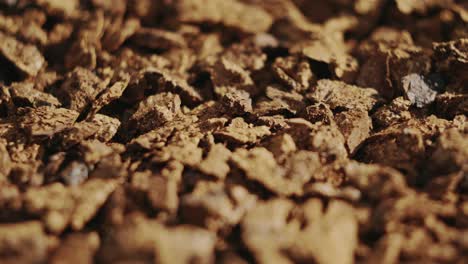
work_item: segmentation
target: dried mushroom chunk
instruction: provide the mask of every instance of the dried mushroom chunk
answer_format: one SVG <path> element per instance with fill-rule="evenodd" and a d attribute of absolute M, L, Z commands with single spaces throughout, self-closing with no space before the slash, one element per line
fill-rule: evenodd
<path fill-rule="evenodd" d="M 0 32 L 0 54 L 12 63 L 13 63 L 18 70 L 25 74 L 29 76 L 36 76 L 43 67 L 46 62 L 44 58 L 40 52 L 35 46 L 21 43 L 15 39 Z"/>
<path fill-rule="evenodd" d="M 47 261 L 48 247 L 48 238 L 44 231 L 40 222 L 31 221 L 27 222 L 10 224 L 0 224 L 0 253 L 3 263 L 35 263 Z"/>
<path fill-rule="evenodd" d="M 232 120 L 230 125 L 225 128 L 215 132 L 214 135 L 218 140 L 222 140 L 234 144 L 251 144 L 256 142 L 260 139 L 271 134 L 267 126 L 255 126 L 251 124 L 246 123 L 243 119 L 239 117 Z"/>
<path fill-rule="evenodd" d="M 113 262 L 124 259 L 128 261 L 139 261 L 165 263 L 173 263 L 174 261 L 180 263 L 186 263 L 195 260 L 200 263 L 211 263 L 214 259 L 215 235 L 209 231 L 191 226 L 181 226 L 170 228 L 164 226 L 155 220 L 151 220 L 140 217 L 133 217 L 126 220 L 126 224 L 113 228 L 103 235 L 108 239 L 103 241 L 102 247 L 98 253 L 98 260 L 105 262 Z"/>
<path fill-rule="evenodd" d="M 203 173 L 220 179 L 225 179 L 230 170 L 228 163 L 229 158 L 230 159 L 231 155 L 231 151 L 221 144 L 213 144 L 210 148 L 206 156 L 196 167 Z"/>
<path fill-rule="evenodd" d="M 176 3 L 176 9 L 180 20 L 184 22 L 201 23 L 222 24 L 228 27 L 232 27 L 248 33 L 255 33 L 267 31 L 273 22 L 271 16 L 261 8 L 253 5 L 248 5 L 241 1 L 235 0 L 222 1 L 220 0 L 209 1 L 205 0 L 183 0 Z"/>
<path fill-rule="evenodd" d="M 290 201 L 283 199 L 274 199 L 269 201 L 257 203 L 255 207 L 246 214 L 241 224 L 241 234 L 242 240 L 246 246 L 253 255 L 254 259 L 259 263 L 292 263 L 284 252 L 294 241 L 296 232 L 299 227 L 300 222 L 288 222 L 288 217 L 295 205 Z"/>
<path fill-rule="evenodd" d="M 55 264 L 63 263 L 64 260 L 77 263 L 89 264 L 94 263 L 94 256 L 100 244 L 99 237 L 97 233 L 91 232 L 93 233 L 79 233 L 68 235 L 61 244 L 55 251 L 50 259 L 50 263 Z"/>
<path fill-rule="evenodd" d="M 357 239 L 358 225 L 354 210 L 350 205 L 340 201 L 331 201 L 323 213 L 322 204 L 317 200 L 308 200 L 303 206 L 306 222 L 306 226 L 297 236 L 294 240 L 292 247 L 288 250 L 296 261 L 315 261 L 319 263 L 354 263 L 354 253 L 357 247 L 358 243 Z M 336 252 L 331 256 L 327 252 Z"/>
<path fill-rule="evenodd" d="M 359 109 L 355 110 L 346 111 L 339 113 L 335 116 L 335 120 L 340 130 L 345 138 L 347 147 L 350 153 L 354 153 L 361 143 L 368 137 L 369 137 L 372 129 L 372 121 L 367 112 Z"/>
<path fill-rule="evenodd" d="M 52 184 L 42 188 L 38 187 L 28 189 L 23 198 L 25 210 L 30 213 L 40 215 L 44 224 L 49 231 L 55 233 L 62 233 L 66 227 L 71 226 L 73 230 L 81 230 L 87 222 L 91 220 L 117 186 L 117 180 L 91 179 L 80 186 L 74 187 L 66 187 L 59 183 Z"/>
<path fill-rule="evenodd" d="M 169 121 L 173 120 L 180 110 L 181 102 L 180 98 L 177 94 L 167 93 L 160 93 L 155 95 L 147 97 L 144 101 L 140 102 L 137 109 L 130 118 L 129 122 L 135 127 L 130 129 L 136 129 L 138 134 L 142 134 L 154 129 L 160 126 Z"/>
<path fill-rule="evenodd" d="M 120 19 L 116 19 L 107 30 L 102 40 L 103 47 L 110 51 L 115 51 L 129 38 L 140 28 L 140 21 L 137 19 L 131 18 L 124 21 Z"/>
<path fill-rule="evenodd" d="M 56 92 L 57 97 L 62 101 L 67 108 L 80 112 L 92 102 L 100 91 L 102 91 L 105 87 L 100 79 L 91 71 L 84 68 L 78 67 L 67 75 L 65 80 L 61 86 Z"/>
<path fill-rule="evenodd" d="M 467 4 L 452 0 L 355 0 L 86 0 L 0 0 L 0 263 L 287 263 L 468 263 L 468 168 L 467 164 L 468 62 Z"/>
<path fill-rule="evenodd" d="M 174 74 L 163 70 L 153 69 L 149 69 L 146 73 L 149 77 L 150 80 L 154 80 L 157 82 L 158 88 L 161 91 L 171 92 L 176 93 L 180 96 L 183 103 L 190 105 L 196 105 L 202 101 L 202 97 L 199 91 L 197 90 L 188 83 L 187 80 L 177 74 Z"/>
<path fill-rule="evenodd" d="M 311 70 L 309 63 L 305 60 L 298 57 L 290 57 L 284 58 L 280 57 L 275 60 L 273 67 L 273 71 L 277 78 L 281 81 L 291 89 L 298 92 L 306 91 L 309 87 L 311 83 L 314 79 L 314 76 Z"/>
<path fill-rule="evenodd" d="M 300 179 L 291 179 L 287 178 L 286 171 L 285 169 L 278 165 L 272 153 L 266 149 L 257 147 L 250 150 L 238 149 L 234 152 L 231 158 L 232 163 L 245 174 L 245 177 L 250 180 L 260 183 L 262 185 L 268 190 L 279 195 L 286 196 L 301 193 L 304 181 Z"/>
<path fill-rule="evenodd" d="M 47 136 L 49 137 L 73 125 L 78 117 L 79 113 L 75 111 L 63 108 L 56 108 L 48 106 L 43 106 L 36 108 L 28 108 L 24 109 L 24 113 L 22 115 L 19 119 L 19 126 L 26 131 L 29 135 L 34 136 Z"/>
<path fill-rule="evenodd" d="M 370 88 L 362 88 L 357 86 L 349 85 L 343 82 L 328 80 L 319 80 L 312 92 L 308 94 L 309 98 L 316 102 L 322 102 L 328 105 L 333 110 L 352 109 L 359 108 L 369 112 L 379 101 L 379 96 L 377 90 Z"/>
<path fill-rule="evenodd" d="M 89 140 L 96 139 L 102 142 L 106 142 L 112 139 L 112 138 L 117 132 L 120 122 L 119 120 L 100 114 L 96 114 L 90 119 L 75 123 L 74 125 L 60 132 L 57 139 L 63 147 L 69 147 L 77 144 L 85 140 Z"/>
<path fill-rule="evenodd" d="M 11 96 L 16 105 L 21 106 L 30 106 L 34 107 L 45 106 L 49 106 L 60 107 L 61 105 L 60 101 L 52 95 L 48 93 L 43 92 L 34 88 L 34 83 L 16 83 L 11 86 L 9 90 L 10 90 Z"/>
<path fill-rule="evenodd" d="M 181 213 L 183 218 L 192 223 L 206 227 L 209 229 L 215 230 L 233 226 L 239 223 L 244 214 L 254 206 L 256 201 L 256 197 L 248 192 L 245 188 L 238 186 L 226 187 L 220 184 L 211 184 L 202 182 L 196 186 L 193 192 L 182 197 L 181 204 Z"/>

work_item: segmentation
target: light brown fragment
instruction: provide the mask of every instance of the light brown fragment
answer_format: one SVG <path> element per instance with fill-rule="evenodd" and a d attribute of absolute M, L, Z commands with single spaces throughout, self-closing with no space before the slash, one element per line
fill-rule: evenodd
<path fill-rule="evenodd" d="M 175 93 L 179 95 L 183 103 L 189 105 L 196 105 L 202 101 L 202 97 L 200 93 L 195 88 L 188 84 L 186 79 L 181 76 L 177 74 L 166 71 L 152 68 L 146 70 L 145 75 L 149 77 L 146 77 L 151 80 L 156 82 L 158 86 L 158 90 L 162 92 L 170 92 Z"/>
<path fill-rule="evenodd" d="M 398 171 L 392 168 L 377 165 L 363 164 L 356 162 L 349 162 L 344 168 L 345 173 L 349 183 L 357 188 L 368 198 L 373 200 L 377 200 L 385 198 L 398 197 L 411 192 L 406 183 L 405 177 Z"/>
<path fill-rule="evenodd" d="M 62 102 L 67 107 L 73 110 L 81 112 L 83 110 L 94 100 L 98 93 L 102 91 L 106 86 L 105 82 L 99 79 L 94 73 L 87 69 L 78 67 L 68 74 L 65 79 L 59 90 L 56 91 L 56 95 Z"/>
<path fill-rule="evenodd" d="M 347 148 L 350 154 L 353 154 L 362 142 L 368 137 L 369 137 L 372 129 L 372 121 L 367 112 L 359 109 L 353 109 L 355 110 L 346 111 L 339 113 L 335 116 L 335 121 L 344 137 L 346 141 Z"/>
<path fill-rule="evenodd" d="M 341 109 L 350 109 L 359 108 L 366 111 L 370 111 L 379 100 L 378 92 L 371 88 L 364 88 L 347 84 L 339 81 L 325 80 L 320 80 L 312 92 L 308 95 L 310 99 L 314 100 L 316 102 L 322 102 L 328 104 L 332 110 Z"/>
<path fill-rule="evenodd" d="M 271 152 L 272 152 L 278 162 L 278 163 L 282 163 L 290 154 L 295 152 L 297 149 L 297 147 L 295 143 L 293 138 L 288 134 L 287 133 L 283 134 L 277 135 L 271 138 L 265 143 L 265 147 Z"/>
<path fill-rule="evenodd" d="M 73 14 L 75 12 L 79 5 L 79 1 L 77 0 L 64 1 L 58 0 L 35 0 L 36 3 L 41 6 L 45 8 L 49 14 L 63 16 L 69 16 Z"/>
<path fill-rule="evenodd" d="M 272 67 L 274 73 L 277 78 L 294 91 L 298 92 L 302 92 L 308 90 L 310 85 L 314 80 L 314 76 L 311 70 L 309 63 L 305 59 L 298 57 L 288 57 L 284 58 L 278 57 L 275 61 Z"/>
<path fill-rule="evenodd" d="M 107 89 L 102 92 L 97 99 L 93 102 L 90 110 L 89 115 L 90 116 L 94 115 L 98 113 L 100 109 L 104 107 L 113 101 L 120 98 L 125 90 L 129 84 L 130 78 L 131 77 L 125 74 L 124 74 L 122 78 L 122 80 L 117 81 L 113 84 Z"/>
<path fill-rule="evenodd" d="M 207 155 L 197 167 L 202 173 L 213 176 L 219 179 L 225 179 L 230 170 L 228 163 L 229 158 L 230 159 L 231 155 L 231 151 L 221 144 L 215 144 L 210 147 Z"/>
<path fill-rule="evenodd" d="M 98 234 L 94 232 L 89 233 L 76 233 L 68 235 L 61 243 L 58 249 L 53 253 L 51 259 L 50 257 L 49 263 L 54 264 L 81 263 L 86 264 L 90 264 L 94 263 L 94 256 L 96 252 L 99 247 L 100 241 Z"/>
<path fill-rule="evenodd" d="M 257 142 L 260 139 L 271 134 L 267 126 L 255 126 L 251 124 L 246 123 L 242 118 L 236 118 L 232 120 L 230 125 L 225 128 L 214 133 L 215 138 L 219 140 L 224 140 L 229 143 L 236 144 L 249 144 Z"/>
<path fill-rule="evenodd" d="M 96 114 L 89 119 L 76 123 L 71 127 L 62 131 L 59 135 L 59 139 L 62 145 L 62 146 L 69 147 L 78 143 L 84 140 L 91 140 L 96 139 L 102 142 L 106 142 L 111 140 L 113 136 L 117 133 L 117 130 L 120 125 L 120 120 L 99 114 Z"/>
<path fill-rule="evenodd" d="M 35 108 L 28 108 L 24 109 L 25 113 L 19 118 L 19 124 L 20 128 L 24 129 L 31 136 L 51 136 L 67 128 L 72 126 L 78 117 L 79 113 L 75 111 L 62 108 L 57 108 L 46 106 Z"/>
<path fill-rule="evenodd" d="M 268 263 L 289 264 L 293 263 L 284 252 L 293 243 L 296 234 L 299 228 L 300 223 L 295 221 L 287 221 L 291 211 L 295 206 L 290 200 L 280 199 L 276 198 L 268 201 L 260 202 L 251 210 L 246 214 L 241 223 L 241 237 L 247 248 L 253 255 L 256 262 L 264 264 Z"/>
<path fill-rule="evenodd" d="M 137 134 L 142 134 L 154 129 L 160 126 L 169 121 L 173 120 L 180 110 L 181 102 L 180 98 L 177 94 L 169 93 L 161 93 L 147 97 L 144 101 L 139 104 L 137 109 L 129 119 L 130 124 L 135 127 Z"/>
<path fill-rule="evenodd" d="M 214 88 L 215 93 L 221 96 L 231 93 L 231 90 L 243 90 L 247 92 L 251 95 L 259 94 L 255 85 L 250 75 L 250 72 L 245 69 L 239 64 L 233 60 L 223 57 L 222 57 L 217 61 L 215 62 L 213 66 L 209 68 L 209 70 Z"/>
<path fill-rule="evenodd" d="M 7 178 L 11 170 L 12 166 L 12 164 L 10 156 L 7 149 L 7 142 L 3 138 L 1 139 L 0 140 L 0 184 L 4 182 Z"/>
<path fill-rule="evenodd" d="M 21 263 L 37 263 L 47 261 L 48 241 L 46 234 L 44 232 L 40 223 L 35 221 L 30 221 L 28 222 L 9 224 L 0 224 L 0 256 L 2 256 L 2 263 L 8 264 Z"/>
<path fill-rule="evenodd" d="M 225 26 L 235 28 L 248 33 L 257 33 L 267 31 L 273 22 L 271 16 L 266 12 L 260 8 L 255 6 L 249 5 L 237 0 L 217 0 L 213 1 L 201 0 L 181 0 L 177 2 L 176 7 L 180 20 L 184 22 L 195 23 L 203 23 L 222 24 Z"/>
<path fill-rule="evenodd" d="M 192 260 L 196 259 L 198 263 L 213 263 L 214 257 L 215 235 L 207 230 L 190 226 L 181 226 L 169 228 L 162 225 L 155 220 L 151 220 L 140 217 L 132 217 L 126 220 L 124 224 L 113 229 L 106 236 L 98 255 L 99 260 L 106 263 L 114 263 L 118 260 L 124 259 L 128 261 L 141 262 L 155 262 L 163 264 L 178 263 L 187 263 Z"/>
<path fill-rule="evenodd" d="M 311 200 L 306 202 L 303 207 L 307 221 L 307 224 L 303 231 L 295 238 L 292 248 L 289 250 L 294 259 L 308 262 L 313 261 L 320 263 L 339 263 L 350 264 L 354 263 L 354 252 L 358 243 L 358 226 L 353 207 L 341 201 L 332 201 L 328 206 L 324 213 L 318 210 L 321 206 L 319 200 Z M 329 252 L 335 252 L 331 256 Z"/>
<path fill-rule="evenodd" d="M 89 221 L 95 216 L 97 212 L 103 205 L 112 192 L 117 188 L 118 184 L 118 180 L 95 179 L 91 179 L 85 183 L 77 189 L 73 189 L 71 190 L 75 205 L 73 211 L 70 216 L 70 225 L 73 230 L 81 230 L 85 225 Z"/>
<path fill-rule="evenodd" d="M 296 194 L 300 194 L 302 190 L 303 181 L 296 181 L 286 178 L 286 170 L 278 165 L 272 153 L 264 148 L 258 147 L 249 150 L 239 148 L 232 155 L 231 160 L 236 167 L 243 171 L 247 179 L 258 182 L 267 189 L 279 195 L 286 196 Z"/>
<path fill-rule="evenodd" d="M 193 192 L 182 197 L 181 204 L 181 214 L 183 218 L 190 223 L 196 224 L 207 228 L 216 231 L 220 229 L 228 229 L 239 223 L 245 213 L 255 205 L 256 197 L 248 192 L 243 186 L 236 186 L 226 187 L 221 184 L 210 183 L 206 182 L 200 182 L 195 188 Z"/>
<path fill-rule="evenodd" d="M 11 86 L 9 90 L 10 90 L 13 101 L 20 105 L 25 104 L 32 107 L 47 106 L 59 107 L 62 105 L 57 98 L 50 94 L 41 91 L 34 88 L 34 84 L 29 82 L 27 83 L 16 83 Z"/>
<path fill-rule="evenodd" d="M 0 54 L 10 61 L 12 63 L 22 72 L 27 75 L 32 76 L 36 76 L 45 64 L 45 60 L 42 55 L 36 47 L 32 45 L 24 44 L 11 37 L 8 36 L 1 32 L 0 33 Z"/>

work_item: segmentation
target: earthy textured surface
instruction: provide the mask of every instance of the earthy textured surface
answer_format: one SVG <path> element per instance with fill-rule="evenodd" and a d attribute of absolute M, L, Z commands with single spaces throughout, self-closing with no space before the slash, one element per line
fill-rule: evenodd
<path fill-rule="evenodd" d="M 38 264 L 89 263 L 174 263 L 269 264 L 312 263 L 325 264 L 378 263 L 468 263 L 468 26 L 467 1 L 451 0 L 123 0 L 0 0 L 0 263 Z"/>

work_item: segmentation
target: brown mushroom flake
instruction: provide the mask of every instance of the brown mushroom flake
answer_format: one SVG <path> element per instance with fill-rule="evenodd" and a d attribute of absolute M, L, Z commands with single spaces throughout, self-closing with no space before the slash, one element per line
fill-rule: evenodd
<path fill-rule="evenodd" d="M 18 70 L 29 76 L 36 76 L 45 64 L 45 60 L 41 53 L 35 46 L 31 45 L 27 45 L 20 42 L 15 39 L 0 32 L 0 54 L 3 56 L 16 66 Z"/>
<path fill-rule="evenodd" d="M 272 23 L 272 19 L 270 15 L 259 7 L 249 5 L 237 0 L 220 1 L 220 0 L 211 1 L 201 0 L 182 0 L 177 3 L 176 7 L 179 14 L 179 19 L 184 22 L 205 23 L 220 23 L 226 26 L 240 29 L 242 31 L 250 33 L 264 32 L 268 30 Z"/>

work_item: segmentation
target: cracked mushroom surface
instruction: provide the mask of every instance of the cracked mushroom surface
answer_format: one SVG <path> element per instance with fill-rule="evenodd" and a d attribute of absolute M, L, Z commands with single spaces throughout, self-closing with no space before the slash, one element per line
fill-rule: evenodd
<path fill-rule="evenodd" d="M 240 263 L 275 264 L 311 263 L 326 264 L 468 263 L 468 6 L 466 1 L 450 0 L 322 0 L 0 0 L 0 264 L 40 264 L 44 263 L 123 264 L 231 264 Z"/>

